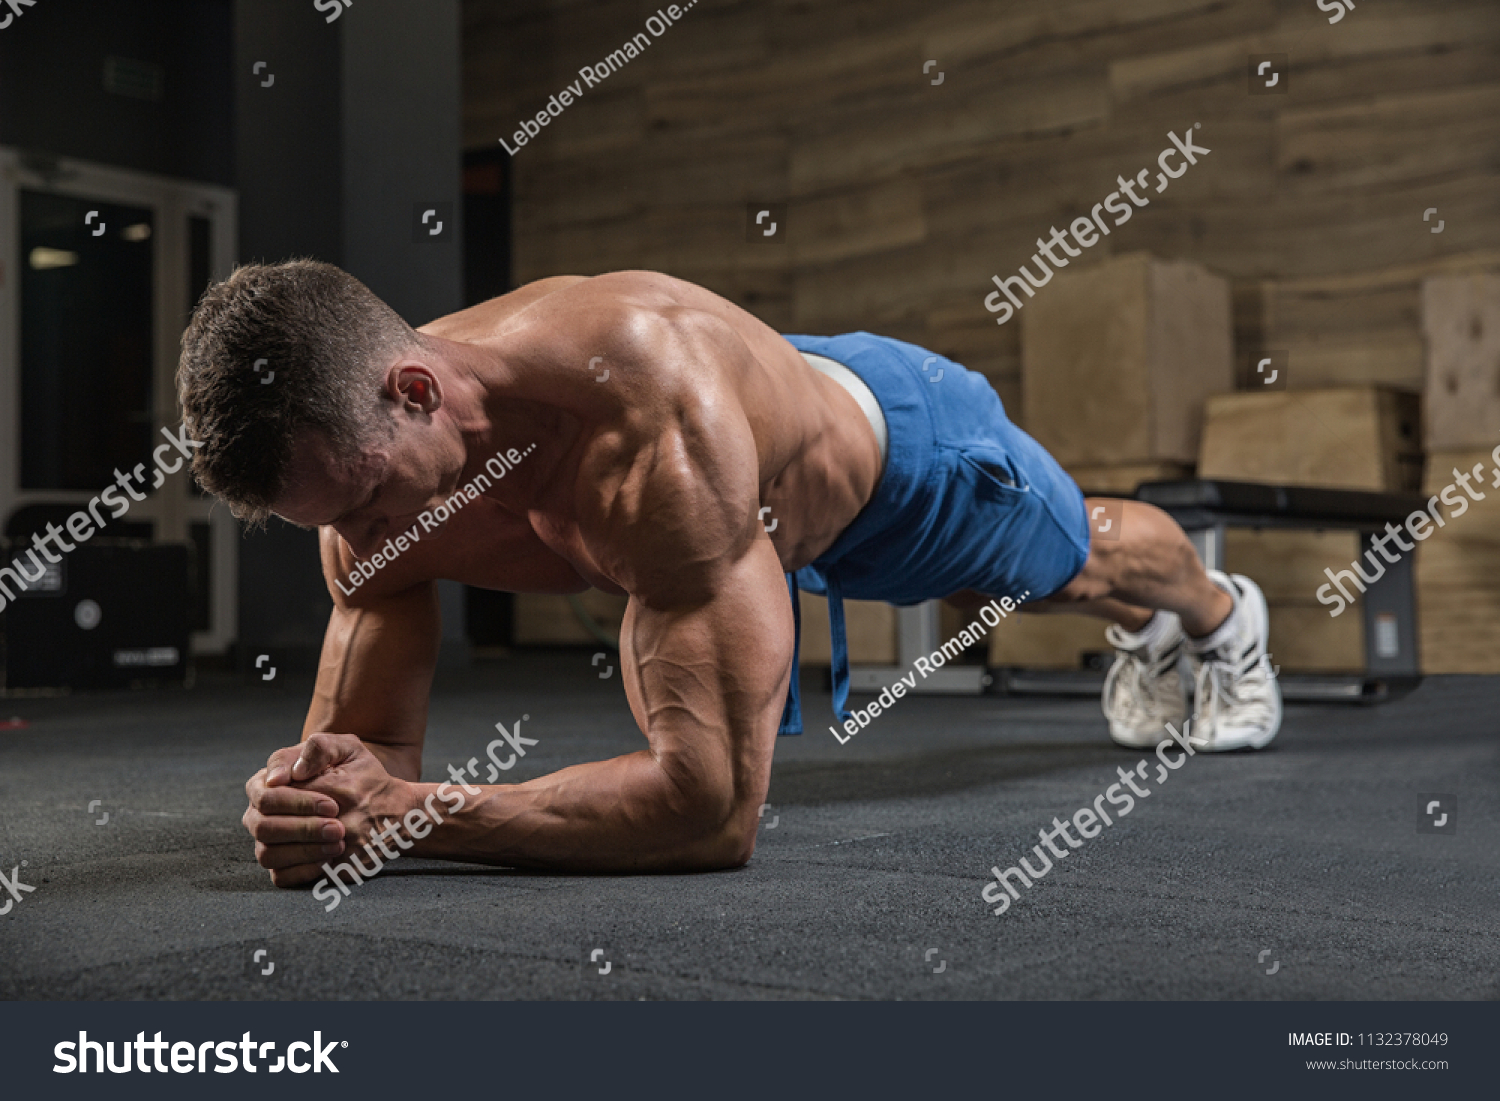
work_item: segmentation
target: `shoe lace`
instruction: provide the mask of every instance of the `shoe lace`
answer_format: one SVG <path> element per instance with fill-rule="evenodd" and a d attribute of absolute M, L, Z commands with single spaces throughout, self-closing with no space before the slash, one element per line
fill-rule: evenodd
<path fill-rule="evenodd" d="M 1195 697 L 1199 702 L 1197 709 L 1201 724 L 1211 731 L 1220 711 L 1236 711 L 1236 718 L 1252 724 L 1271 721 L 1275 713 L 1273 705 L 1264 692 L 1265 686 L 1278 677 L 1268 654 L 1256 648 L 1250 648 L 1237 657 L 1218 652 L 1203 655 L 1195 677 Z"/>

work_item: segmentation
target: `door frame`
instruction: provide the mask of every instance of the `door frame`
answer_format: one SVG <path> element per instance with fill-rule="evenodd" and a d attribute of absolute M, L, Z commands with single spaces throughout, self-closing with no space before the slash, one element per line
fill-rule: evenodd
<path fill-rule="evenodd" d="M 26 188 L 81 199 L 120 203 L 149 208 L 153 214 L 153 436 L 180 423 L 175 383 L 181 336 L 187 320 L 189 216 L 206 217 L 210 226 L 210 278 L 226 279 L 236 263 L 237 194 L 233 189 L 69 158 L 33 153 L 0 144 L 0 442 L 0 521 L 31 502 L 86 504 L 97 492 L 74 490 L 24 490 L 19 486 L 20 412 L 20 283 L 19 192 Z M 209 630 L 192 632 L 192 649 L 195 654 L 224 654 L 237 637 L 237 522 L 217 499 L 193 494 L 188 476 L 168 476 L 161 487 L 131 509 L 133 517 L 153 520 L 157 542 L 189 542 L 189 526 L 200 521 L 209 524 L 212 586 L 209 596 Z M 149 453 L 140 457 L 150 465 Z"/>

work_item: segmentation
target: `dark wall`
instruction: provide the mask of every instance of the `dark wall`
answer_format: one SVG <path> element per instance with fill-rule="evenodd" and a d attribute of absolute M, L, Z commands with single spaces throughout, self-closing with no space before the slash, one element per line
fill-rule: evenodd
<path fill-rule="evenodd" d="M 234 185 L 232 105 L 232 0 L 37 0 L 0 32 L 0 143 L 129 168 L 230 186 Z M 155 100 L 112 94 L 104 88 L 105 63 L 109 55 L 162 67 L 161 99 Z"/>
<path fill-rule="evenodd" d="M 462 307 L 460 152 L 461 113 L 459 27 L 457 0 L 425 0 L 419 7 L 402 0 L 364 0 L 344 18 L 343 116 L 345 267 L 413 325 L 420 325 Z M 415 232 L 416 207 L 440 211 L 444 230 L 434 237 Z"/>
<path fill-rule="evenodd" d="M 236 0 L 234 20 L 235 158 L 239 206 L 241 262 L 274 261 L 302 255 L 338 264 L 343 260 L 341 117 L 342 48 L 338 25 L 326 25 L 308 3 L 288 3 L 284 0 Z M 258 61 L 267 63 L 258 75 L 253 71 Z M 269 76 L 274 81 L 269 88 L 261 86 Z"/>
<path fill-rule="evenodd" d="M 339 26 L 326 24 L 310 5 L 279 0 L 236 0 L 234 20 L 235 151 L 239 197 L 239 262 L 275 262 L 296 256 L 343 264 L 342 41 Z M 321 576 L 316 535 L 273 518 L 265 531 L 243 532 L 240 545 L 238 663 L 246 669 L 258 653 L 270 652 L 282 667 L 302 672 L 313 668 L 333 603 Z"/>
<path fill-rule="evenodd" d="M 461 113 L 458 0 L 425 0 L 419 7 L 402 0 L 363 0 L 338 22 L 343 28 L 344 266 L 415 327 L 462 307 Z M 464 659 L 465 609 L 462 585 L 444 581 L 439 585 L 445 662 Z M 434 236 L 420 229 L 420 216 L 427 211 L 436 212 L 427 229 L 443 228 Z"/>

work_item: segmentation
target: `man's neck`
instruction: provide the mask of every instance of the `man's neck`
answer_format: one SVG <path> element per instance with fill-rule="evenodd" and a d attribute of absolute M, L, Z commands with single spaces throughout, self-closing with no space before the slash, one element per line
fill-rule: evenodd
<path fill-rule="evenodd" d="M 466 484 L 485 468 L 486 461 L 508 452 L 525 453 L 523 461 L 513 464 L 509 458 L 501 459 L 508 472 L 486 495 L 519 512 L 527 511 L 559 470 L 581 426 L 578 419 L 557 406 L 537 402 L 533 396 L 519 397 L 516 372 L 495 349 L 439 338 L 442 342 L 442 358 L 450 417 L 462 436 L 466 457 L 459 485 Z"/>

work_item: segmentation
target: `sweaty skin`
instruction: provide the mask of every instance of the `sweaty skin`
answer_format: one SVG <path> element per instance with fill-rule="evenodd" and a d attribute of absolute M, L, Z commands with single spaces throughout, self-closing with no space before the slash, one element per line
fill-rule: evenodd
<path fill-rule="evenodd" d="M 422 327 L 431 345 L 401 355 L 383 377 L 394 436 L 344 466 L 313 432 L 294 447 L 289 486 L 273 510 L 291 522 L 319 528 L 323 569 L 334 604 L 301 744 L 277 750 L 246 786 L 257 860 L 281 887 L 312 883 L 323 876 L 322 863 L 355 849 L 433 797 L 439 785 L 420 782 L 427 701 L 439 647 L 438 578 L 512 592 L 573 593 L 591 586 L 630 597 L 621 630 L 621 669 L 629 705 L 648 747 L 615 759 L 578 765 L 521 784 L 465 784 L 463 806 L 404 850 L 417 856 L 569 871 L 644 872 L 709 870 L 737 866 L 750 859 L 792 665 L 794 624 L 783 574 L 817 559 L 869 501 L 882 469 L 878 442 L 857 402 L 763 322 L 703 288 L 653 272 L 545 279 Z M 1123 510 L 1123 538 L 1094 544 L 1084 569 L 1063 590 L 1027 609 L 1093 614 L 1137 630 L 1157 607 L 1177 612 L 1191 635 L 1207 634 L 1230 613 L 1231 600 L 1208 580 L 1181 528 L 1152 506 L 1116 501 Z M 346 594 L 351 569 L 479 474 L 496 451 L 535 449 L 454 516 Z"/>

